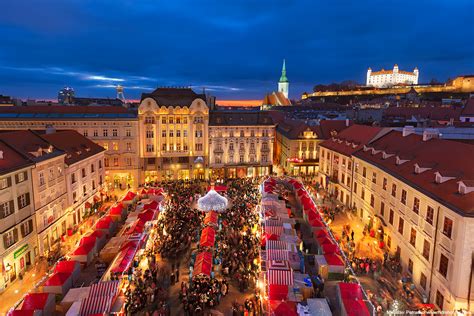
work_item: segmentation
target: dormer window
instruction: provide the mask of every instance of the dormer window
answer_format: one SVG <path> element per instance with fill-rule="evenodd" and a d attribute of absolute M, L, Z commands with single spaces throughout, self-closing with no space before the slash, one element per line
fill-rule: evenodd
<path fill-rule="evenodd" d="M 375 148 L 372 148 L 372 155 L 375 155 L 380 152 L 380 150 L 376 150 Z"/>
<path fill-rule="evenodd" d="M 396 159 L 396 164 L 399 165 L 400 165 L 410 160 L 408 159 L 402 159 L 401 157 L 397 156 Z"/>
<path fill-rule="evenodd" d="M 395 154 L 390 154 L 384 151 L 382 153 L 382 159 L 387 159 L 393 156 Z"/>
<path fill-rule="evenodd" d="M 369 147 L 365 145 L 364 144 L 363 151 L 366 152 L 370 150 L 374 148 Z"/>
<path fill-rule="evenodd" d="M 443 183 L 449 180 L 455 179 L 456 177 L 452 175 L 444 174 L 439 173 L 441 172 L 435 172 L 435 181 L 438 185 L 439 184 Z"/>
<path fill-rule="evenodd" d="M 474 192 L 474 180 L 462 180 L 458 182 L 458 193 L 463 194 L 467 194 L 473 192 Z"/>
<path fill-rule="evenodd" d="M 431 169 L 431 167 L 427 166 L 420 166 L 417 162 L 414 166 L 415 170 L 414 170 L 416 174 L 421 174 L 421 173 Z"/>

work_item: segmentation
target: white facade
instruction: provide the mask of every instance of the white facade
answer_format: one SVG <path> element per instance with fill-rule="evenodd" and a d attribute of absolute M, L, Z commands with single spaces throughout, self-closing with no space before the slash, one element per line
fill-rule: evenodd
<path fill-rule="evenodd" d="M 419 71 L 416 67 L 412 72 L 403 71 L 399 70 L 398 65 L 395 65 L 393 70 L 386 70 L 382 69 L 381 71 L 373 72 L 369 67 L 367 74 L 366 85 L 376 87 L 390 87 L 399 84 L 407 84 L 414 85 L 418 84 Z"/>

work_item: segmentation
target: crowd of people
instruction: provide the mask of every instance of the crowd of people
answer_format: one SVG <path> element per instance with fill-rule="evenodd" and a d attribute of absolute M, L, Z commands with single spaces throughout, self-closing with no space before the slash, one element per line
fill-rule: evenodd
<path fill-rule="evenodd" d="M 259 238 L 255 234 L 259 219 L 258 215 L 255 211 L 255 208 L 258 203 L 259 195 L 257 186 L 253 179 L 238 179 L 228 183 L 227 195 L 232 201 L 230 208 L 227 211 L 220 215 L 222 223 L 222 229 L 219 234 L 219 243 L 215 253 L 216 257 L 220 258 L 222 265 L 222 275 L 236 281 L 240 291 L 243 292 L 253 285 L 257 277 L 259 252 L 260 246 Z"/>
<path fill-rule="evenodd" d="M 203 278 L 196 278 L 188 285 L 184 282 L 181 283 L 181 289 L 180 296 L 185 315 L 194 315 L 198 316 L 203 314 L 206 309 L 212 309 L 219 304 L 221 298 L 227 295 L 229 287 L 227 282 L 225 279 L 221 281 L 214 278 L 213 279 Z"/>

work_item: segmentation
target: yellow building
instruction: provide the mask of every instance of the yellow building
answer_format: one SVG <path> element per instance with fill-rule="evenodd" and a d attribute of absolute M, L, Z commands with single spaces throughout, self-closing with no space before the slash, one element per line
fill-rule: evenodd
<path fill-rule="evenodd" d="M 142 162 L 142 179 L 146 181 L 179 179 L 203 179 L 208 177 L 208 132 L 209 108 L 206 102 L 206 96 L 202 94 L 197 94 L 189 88 L 158 88 L 150 94 L 143 94 L 138 111 L 139 141 L 139 156 Z"/>

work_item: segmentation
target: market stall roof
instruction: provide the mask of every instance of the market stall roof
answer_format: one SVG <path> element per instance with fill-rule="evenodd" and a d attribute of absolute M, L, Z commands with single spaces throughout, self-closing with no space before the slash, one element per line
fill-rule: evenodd
<path fill-rule="evenodd" d="M 269 260 L 268 263 L 268 269 L 273 270 L 291 270 L 291 268 L 289 262 L 285 260 Z"/>
<path fill-rule="evenodd" d="M 309 211 L 307 215 L 308 217 L 308 221 L 312 221 L 317 220 L 321 222 L 321 215 L 315 211 Z"/>
<path fill-rule="evenodd" d="M 87 236 L 94 237 L 97 239 L 100 239 L 104 237 L 104 233 L 102 231 L 98 230 L 95 230 L 90 234 Z"/>
<path fill-rule="evenodd" d="M 54 269 L 54 272 L 59 273 L 72 273 L 78 269 L 80 269 L 80 264 L 78 261 L 70 260 L 66 260 L 64 261 L 58 261 Z"/>
<path fill-rule="evenodd" d="M 208 186 L 207 189 L 207 191 L 209 191 L 213 189 L 217 192 L 224 192 L 228 190 L 227 186 L 221 185 L 216 185 L 215 187 L 214 185 L 214 189 L 212 186 Z"/>
<path fill-rule="evenodd" d="M 298 316 L 297 312 L 296 311 L 296 304 L 292 302 L 282 301 L 270 301 L 270 303 L 271 315 L 280 316 Z"/>
<path fill-rule="evenodd" d="M 207 213 L 204 219 L 204 224 L 207 225 L 217 225 L 218 219 L 218 214 L 216 212 L 212 211 Z"/>
<path fill-rule="evenodd" d="M 146 195 L 147 194 L 147 190 L 144 188 L 140 191 L 140 195 Z"/>
<path fill-rule="evenodd" d="M 324 257 L 328 265 L 339 266 L 343 266 L 345 265 L 344 262 L 341 257 L 335 254 L 331 254 L 331 253 L 329 254 L 324 254 Z"/>
<path fill-rule="evenodd" d="M 362 290 L 360 285 L 356 283 L 339 282 L 337 285 L 339 290 L 340 295 L 342 299 L 358 299 L 362 300 L 363 298 Z"/>
<path fill-rule="evenodd" d="M 129 201 L 133 200 L 136 196 L 137 194 L 131 191 L 130 190 L 122 200 L 123 201 Z"/>
<path fill-rule="evenodd" d="M 266 251 L 266 259 L 269 260 L 289 260 L 289 252 L 288 250 L 272 249 L 271 249 Z"/>
<path fill-rule="evenodd" d="M 267 276 L 268 284 L 291 285 L 294 285 L 293 272 L 290 270 L 277 270 L 271 269 L 267 271 Z"/>
<path fill-rule="evenodd" d="M 97 239 L 97 237 L 96 236 L 88 235 L 90 236 L 86 236 L 82 237 L 79 243 L 79 245 L 83 245 L 90 244 L 94 247 L 96 243 Z"/>
<path fill-rule="evenodd" d="M 324 254 L 341 254 L 341 251 L 338 245 L 336 244 L 325 244 L 321 245 L 322 250 Z"/>
<path fill-rule="evenodd" d="M 283 222 L 281 218 L 276 218 L 278 219 L 269 219 L 265 220 L 264 225 L 266 226 L 264 227 L 271 226 L 283 226 Z"/>
<path fill-rule="evenodd" d="M 41 315 L 41 313 L 40 311 L 30 310 L 14 310 L 9 313 L 8 312 L 8 316 L 32 316 Z"/>
<path fill-rule="evenodd" d="M 133 222 L 126 232 L 127 235 L 139 233 L 141 233 L 144 231 L 145 223 L 146 222 L 141 219 L 138 219 L 134 222 Z"/>
<path fill-rule="evenodd" d="M 86 255 L 90 253 L 94 247 L 96 245 L 88 243 L 87 244 L 81 245 L 76 248 L 71 254 L 72 255 Z"/>
<path fill-rule="evenodd" d="M 314 233 L 316 238 L 320 238 L 327 237 L 328 235 L 327 231 L 324 229 L 320 229 L 322 230 L 314 230 L 313 233 Z"/>
<path fill-rule="evenodd" d="M 164 192 L 163 188 L 151 188 L 148 190 L 148 194 L 157 195 L 162 194 Z"/>
<path fill-rule="evenodd" d="M 157 214 L 159 213 L 159 211 L 155 209 L 156 210 L 149 209 L 142 211 L 139 215 L 138 213 L 138 218 L 145 222 L 151 221 L 155 219 Z"/>
<path fill-rule="evenodd" d="M 113 298 L 109 296 L 97 296 L 93 297 L 83 298 L 79 314 L 81 316 L 101 315 L 109 313 L 111 306 Z"/>
<path fill-rule="evenodd" d="M 109 215 L 122 215 L 123 209 L 123 205 L 120 203 L 110 208 Z"/>
<path fill-rule="evenodd" d="M 317 241 L 320 246 L 327 244 L 334 244 L 334 242 L 327 236 L 323 237 L 316 238 Z"/>
<path fill-rule="evenodd" d="M 25 296 L 21 309 L 24 310 L 43 310 L 51 300 L 54 302 L 54 295 L 49 293 L 30 293 Z"/>
<path fill-rule="evenodd" d="M 71 278 L 72 274 L 73 273 L 57 272 L 55 273 L 54 273 L 48 278 L 44 284 L 44 286 L 61 286 L 63 285 Z"/>
<path fill-rule="evenodd" d="M 268 296 L 268 300 L 277 300 L 281 301 L 282 300 L 286 300 L 288 295 L 288 285 L 269 284 Z"/>
<path fill-rule="evenodd" d="M 214 190 L 210 189 L 206 195 L 198 199 L 198 207 L 200 210 L 208 212 L 208 211 L 212 211 L 223 212 L 227 207 L 228 203 L 227 198 L 226 198 L 222 196 Z"/>
<path fill-rule="evenodd" d="M 113 222 L 112 218 L 110 216 L 106 216 L 97 221 L 96 226 L 95 224 L 96 229 L 109 229 Z"/>
<path fill-rule="evenodd" d="M 214 246 L 215 240 L 215 230 L 211 227 L 207 227 L 203 229 L 201 233 L 200 244 L 201 247 L 210 247 Z"/>
<path fill-rule="evenodd" d="M 106 281 L 104 282 L 99 282 L 91 285 L 89 295 L 89 297 L 100 296 L 113 296 L 117 295 L 118 289 L 119 289 L 120 281 Z"/>
<path fill-rule="evenodd" d="M 133 261 L 137 248 L 132 246 L 131 246 L 121 250 L 114 261 L 110 269 L 111 273 L 122 273 L 128 270 Z"/>
<path fill-rule="evenodd" d="M 288 249 L 288 245 L 286 242 L 278 240 L 268 240 L 266 245 L 266 249 L 269 250 L 276 250 L 274 249 L 286 250 Z"/>
<path fill-rule="evenodd" d="M 156 201 L 155 200 L 151 201 L 151 202 L 144 205 L 143 210 L 149 210 L 147 209 L 153 210 L 158 209 L 159 205 L 160 204 Z"/>
<path fill-rule="evenodd" d="M 210 276 L 212 268 L 212 253 L 210 252 L 201 252 L 196 256 L 196 260 L 194 266 L 193 272 L 193 276 L 204 275 L 206 276 Z"/>
<path fill-rule="evenodd" d="M 268 234 L 275 235 L 279 236 L 283 234 L 283 226 L 265 226 L 265 233 Z"/>

